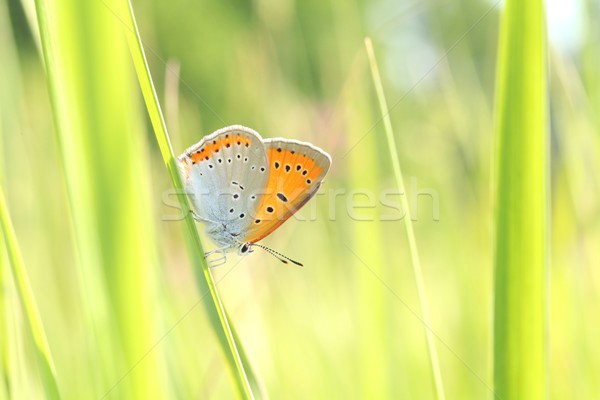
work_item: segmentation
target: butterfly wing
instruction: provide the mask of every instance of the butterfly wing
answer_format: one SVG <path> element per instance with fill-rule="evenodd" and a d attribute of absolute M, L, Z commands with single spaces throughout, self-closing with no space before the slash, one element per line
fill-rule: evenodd
<path fill-rule="evenodd" d="M 326 152 L 308 143 L 286 139 L 277 138 L 264 140 L 270 170 L 264 193 L 252 221 L 242 242 L 256 242 L 268 235 L 294 214 L 299 209 L 316 193 L 331 164 L 331 158 Z"/>
<path fill-rule="evenodd" d="M 257 209 L 263 189 L 266 185 L 269 173 L 265 147 L 259 134 L 246 127 L 235 125 L 218 130 L 187 150 L 178 159 L 185 182 L 187 193 L 191 195 L 197 215 L 208 223 L 207 232 L 218 242 L 226 244 L 219 235 L 225 235 L 224 230 L 236 236 L 243 236 Z"/>

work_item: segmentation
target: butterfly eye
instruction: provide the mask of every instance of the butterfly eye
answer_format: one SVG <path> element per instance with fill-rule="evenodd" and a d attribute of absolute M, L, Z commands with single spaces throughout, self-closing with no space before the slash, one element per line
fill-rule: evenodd
<path fill-rule="evenodd" d="M 250 247 L 250 245 L 249 243 L 245 243 L 241 245 L 240 250 L 240 254 L 245 254 L 249 251 Z"/>

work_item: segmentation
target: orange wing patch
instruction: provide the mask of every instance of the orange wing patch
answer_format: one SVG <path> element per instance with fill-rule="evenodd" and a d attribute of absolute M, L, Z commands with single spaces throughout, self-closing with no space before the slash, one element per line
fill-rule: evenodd
<path fill-rule="evenodd" d="M 257 242 L 272 232 L 289 218 L 315 194 L 328 167 L 319 165 L 313 158 L 301 151 L 303 148 L 294 143 L 293 148 L 284 148 L 276 145 L 267 149 L 267 155 L 269 162 L 270 172 L 267 185 L 247 235 L 244 241 Z"/>
<path fill-rule="evenodd" d="M 242 146 L 249 147 L 251 143 L 251 139 L 245 136 L 233 134 L 227 134 L 223 136 L 215 139 L 206 143 L 201 147 L 197 149 L 189 155 L 193 165 L 199 162 L 208 161 L 214 154 L 219 153 L 223 147 Z"/>

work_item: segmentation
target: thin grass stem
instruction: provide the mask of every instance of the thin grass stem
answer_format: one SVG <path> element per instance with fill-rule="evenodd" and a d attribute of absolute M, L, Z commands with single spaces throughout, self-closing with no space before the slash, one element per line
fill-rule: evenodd
<path fill-rule="evenodd" d="M 36 359 L 46 396 L 49 399 L 60 399 L 59 387 L 57 382 L 55 369 L 51 353 L 41 319 L 27 274 L 11 220 L 9 214 L 5 200 L 3 190 L 0 186 L 0 222 L 12 274 L 19 297 L 34 344 Z"/>
<path fill-rule="evenodd" d="M 431 327 L 428 304 L 425 289 L 425 285 L 420 262 L 412 221 L 411 214 L 406 193 L 398 155 L 387 104 L 371 39 L 367 37 L 365 40 L 365 45 L 369 60 L 372 77 L 376 92 L 382 117 L 395 178 L 398 189 L 402 195 L 400 196 L 402 207 L 405 212 L 404 218 L 403 218 L 409 246 L 411 259 L 422 316 L 436 394 L 439 400 L 445 399 L 445 395 L 441 371 L 433 334 Z"/>

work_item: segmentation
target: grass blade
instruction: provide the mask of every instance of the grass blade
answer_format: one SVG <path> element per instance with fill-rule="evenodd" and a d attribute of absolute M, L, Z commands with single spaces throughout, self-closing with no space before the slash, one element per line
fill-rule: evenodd
<path fill-rule="evenodd" d="M 267 399 L 268 397 L 264 387 L 252 368 L 252 364 L 250 359 L 243 346 L 238 346 L 238 350 L 240 357 L 245 369 L 247 372 L 247 376 L 252 392 L 256 398 Z M 234 326 L 231 323 L 230 326 L 234 340 L 238 343 L 240 343 L 241 339 L 236 330 Z M 226 310 L 226 315 L 228 319 L 230 319 L 229 315 Z"/>
<path fill-rule="evenodd" d="M 22 257 L 6 204 L 3 190 L 0 186 L 0 222 L 2 230 L 9 261 L 17 290 L 25 315 L 28 326 L 34 342 L 36 359 L 42 380 L 44 390 L 48 399 L 61 399 L 59 392 L 54 365 L 42 323 L 24 265 Z"/>
<path fill-rule="evenodd" d="M 388 109 L 374 52 L 372 42 L 370 38 L 366 38 L 365 43 L 370 65 L 372 76 L 378 99 L 381 112 L 396 183 L 399 190 L 402 207 L 405 212 L 404 218 L 405 228 L 408 240 L 412 264 L 422 315 L 430 360 L 437 398 L 441 400 L 445 399 L 445 394 L 443 386 L 443 382 L 434 337 L 431 326 L 423 276 L 421 268 L 417 245 L 412 224 L 412 219 L 400 166 L 396 145 Z"/>
<path fill-rule="evenodd" d="M 10 390 L 9 358 L 8 354 L 9 350 L 8 315 L 8 308 L 9 306 L 7 293 L 6 276 L 7 275 L 5 258 L 2 251 L 0 254 L 0 381 L 0 398 L 8 398 L 8 394 Z"/>
<path fill-rule="evenodd" d="M 494 379 L 497 396 L 508 399 L 540 399 L 545 397 L 546 389 L 546 275 L 547 255 L 548 165 L 547 90 L 544 10 L 542 0 L 525 1 L 507 0 L 502 17 L 496 89 L 496 131 L 497 137 L 496 192 L 495 288 L 494 342 Z"/>
<path fill-rule="evenodd" d="M 239 345 L 236 341 L 215 284 L 204 257 L 204 251 L 197 230 L 195 222 L 191 215 L 188 199 L 184 192 L 183 185 L 179 174 L 175 156 L 171 144 L 147 63 L 144 51 L 135 20 L 133 9 L 130 2 L 125 32 L 130 46 L 131 53 L 145 102 L 164 161 L 175 189 L 179 196 L 180 202 L 186 215 L 185 219 L 187 230 L 188 245 L 196 274 L 200 293 L 210 293 L 212 301 L 203 301 L 214 329 L 225 352 L 231 370 L 240 393 L 244 398 L 254 398 L 250 381 L 255 381 L 255 378 L 249 379 L 250 369 L 245 366 L 238 350 Z"/>
<path fill-rule="evenodd" d="M 117 388 L 121 398 L 164 398 L 165 386 L 160 351 L 141 365 L 135 363 L 154 344 L 158 322 L 153 312 L 155 296 L 157 266 L 155 253 L 149 243 L 155 243 L 147 189 L 144 185 L 145 162 L 140 119 L 135 112 L 136 95 L 126 45 L 118 22 L 102 2 L 57 1 L 35 0 L 50 98 L 56 126 L 56 135 L 68 192 L 70 221 L 73 225 L 78 257 L 76 273 L 80 279 L 79 294 L 83 301 L 84 325 L 90 358 L 97 367 L 78 371 L 81 380 L 88 380 L 88 392 L 97 398 Z M 123 371 L 128 371 L 133 364 L 136 370 L 123 380 Z"/>

